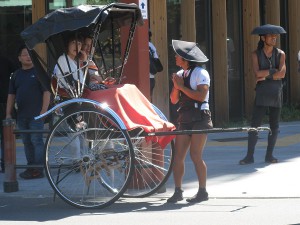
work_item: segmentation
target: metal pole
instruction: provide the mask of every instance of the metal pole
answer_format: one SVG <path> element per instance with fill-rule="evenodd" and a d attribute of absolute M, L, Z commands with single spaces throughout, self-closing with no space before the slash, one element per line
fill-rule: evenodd
<path fill-rule="evenodd" d="M 7 120 L 3 120 L 3 124 L 4 144 L 5 166 L 5 176 L 3 186 L 4 192 L 16 192 L 19 190 L 18 183 L 16 177 L 16 166 L 15 168 L 16 162 L 16 140 L 15 136 L 13 132 L 16 124 L 16 121 L 13 119 L 5 119 Z"/>
<path fill-rule="evenodd" d="M 267 131 L 271 132 L 270 128 L 268 127 L 259 127 L 255 128 L 251 127 L 240 127 L 236 128 L 217 128 L 201 130 L 177 130 L 161 132 L 154 132 L 146 133 L 145 136 L 158 136 L 177 135 L 190 135 L 195 134 L 212 133 L 216 133 L 235 132 L 240 132 L 259 131 Z"/>

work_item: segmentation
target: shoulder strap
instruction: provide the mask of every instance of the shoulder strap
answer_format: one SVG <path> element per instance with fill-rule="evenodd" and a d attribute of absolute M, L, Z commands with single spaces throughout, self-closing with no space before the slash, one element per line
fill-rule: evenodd
<path fill-rule="evenodd" d="M 194 70 L 197 66 L 192 66 L 194 67 L 190 68 L 189 77 L 191 75 Z"/>

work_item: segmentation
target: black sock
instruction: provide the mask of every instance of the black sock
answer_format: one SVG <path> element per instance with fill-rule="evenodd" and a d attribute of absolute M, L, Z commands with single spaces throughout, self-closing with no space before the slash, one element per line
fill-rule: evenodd
<path fill-rule="evenodd" d="M 175 192 L 182 192 L 184 191 L 180 188 L 182 187 L 175 187 Z"/>
<path fill-rule="evenodd" d="M 206 188 L 199 188 L 198 191 L 198 193 L 206 193 Z"/>

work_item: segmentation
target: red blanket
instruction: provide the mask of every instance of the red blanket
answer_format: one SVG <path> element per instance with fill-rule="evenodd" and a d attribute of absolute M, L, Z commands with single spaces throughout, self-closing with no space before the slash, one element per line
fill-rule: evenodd
<path fill-rule="evenodd" d="M 116 85 L 112 86 L 105 90 L 93 91 L 87 91 L 84 96 L 86 98 L 97 101 L 101 103 L 106 103 L 113 110 L 117 113 L 122 120 L 126 126 L 129 131 L 135 128 L 143 128 L 147 133 L 157 131 L 171 131 L 175 129 L 175 127 L 172 123 L 162 120 L 158 115 L 153 109 L 150 102 L 148 100 L 139 90 L 135 85 L 129 84 L 124 84 L 122 85 Z M 174 138 L 173 134 L 168 136 L 160 137 L 159 140 L 159 145 L 163 148 Z"/>

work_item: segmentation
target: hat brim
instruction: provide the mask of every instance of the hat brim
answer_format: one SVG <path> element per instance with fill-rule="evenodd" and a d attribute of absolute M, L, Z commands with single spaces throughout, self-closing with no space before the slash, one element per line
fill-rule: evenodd
<path fill-rule="evenodd" d="M 253 29 L 251 33 L 251 34 L 255 35 L 259 35 L 274 34 L 285 34 L 286 32 L 283 27 L 269 24 L 264 25 L 260 26 L 259 26 Z"/>
<path fill-rule="evenodd" d="M 203 63 L 208 61 L 208 59 L 195 42 L 189 42 L 178 40 L 172 40 L 172 45 L 175 52 L 177 54 L 181 57 L 188 61 Z"/>

